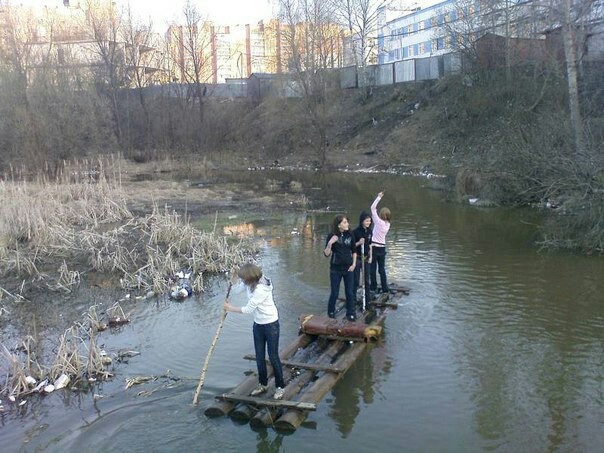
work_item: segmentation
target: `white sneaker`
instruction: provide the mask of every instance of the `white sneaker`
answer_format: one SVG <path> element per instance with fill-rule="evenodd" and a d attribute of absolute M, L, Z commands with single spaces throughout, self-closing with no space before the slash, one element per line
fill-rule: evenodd
<path fill-rule="evenodd" d="M 255 389 L 251 391 L 250 395 L 253 396 L 257 396 L 266 392 L 268 388 L 269 387 L 261 384 L 258 384 L 258 385 Z"/>
<path fill-rule="evenodd" d="M 275 392 L 273 396 L 273 399 L 280 400 L 283 398 L 284 394 L 284 388 L 277 387 Z"/>

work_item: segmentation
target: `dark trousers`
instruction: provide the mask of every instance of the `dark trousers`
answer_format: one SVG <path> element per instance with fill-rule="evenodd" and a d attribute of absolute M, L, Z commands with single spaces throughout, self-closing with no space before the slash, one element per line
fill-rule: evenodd
<path fill-rule="evenodd" d="M 363 271 L 364 266 L 364 287 L 366 304 L 368 304 L 370 300 L 370 279 L 369 272 L 371 264 L 365 262 L 363 267 L 361 260 L 357 260 L 357 264 L 354 271 L 354 280 L 353 293 L 354 297 L 356 297 L 358 289 L 361 283 L 361 274 Z"/>
<path fill-rule="evenodd" d="M 371 280 L 370 288 L 373 292 L 377 290 L 377 272 L 379 272 L 380 278 L 381 288 L 382 292 L 388 292 L 389 290 L 385 268 L 386 251 L 385 247 L 376 247 L 374 246 L 372 250 L 372 261 L 370 273 L 370 282 Z"/>
<path fill-rule="evenodd" d="M 330 277 L 331 291 L 328 304 L 328 315 L 335 315 L 336 302 L 338 298 L 341 280 L 344 280 L 344 284 L 346 299 L 346 316 L 355 316 L 355 300 L 353 296 L 353 290 L 354 276 L 353 272 L 345 271 L 341 271 L 330 269 Z"/>
<path fill-rule="evenodd" d="M 273 368 L 275 379 L 275 383 L 276 387 L 285 388 L 283 376 L 282 365 L 278 354 L 280 329 L 278 320 L 268 324 L 253 324 L 253 332 L 256 361 L 259 378 L 259 383 L 263 385 L 267 385 L 268 381 L 266 360 L 265 351 L 265 345 L 268 352 L 270 362 Z"/>

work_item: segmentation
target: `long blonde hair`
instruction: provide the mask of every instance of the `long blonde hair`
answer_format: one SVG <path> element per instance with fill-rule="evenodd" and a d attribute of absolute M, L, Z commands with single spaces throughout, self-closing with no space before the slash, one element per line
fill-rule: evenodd
<path fill-rule="evenodd" d="M 391 220 L 391 212 L 389 208 L 385 207 L 384 207 L 380 209 L 379 214 L 379 218 L 385 221 L 390 222 Z"/>
<path fill-rule="evenodd" d="M 256 265 L 252 263 L 246 263 L 240 267 L 237 273 L 238 277 L 242 279 L 245 285 L 249 286 L 253 290 L 255 289 L 260 279 L 263 275 L 261 268 Z"/>

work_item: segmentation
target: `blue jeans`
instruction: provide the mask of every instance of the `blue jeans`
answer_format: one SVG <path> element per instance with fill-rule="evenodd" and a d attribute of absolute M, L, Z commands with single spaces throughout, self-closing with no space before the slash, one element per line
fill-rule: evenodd
<path fill-rule="evenodd" d="M 353 272 L 345 271 L 341 271 L 330 269 L 330 277 L 331 291 L 328 304 L 328 315 L 335 315 L 336 302 L 338 298 L 339 294 L 340 283 L 343 278 L 344 281 L 344 285 L 346 297 L 346 316 L 355 316 L 355 303 L 353 295 L 353 290 L 354 276 Z"/>
<path fill-rule="evenodd" d="M 388 292 L 389 290 L 385 268 L 386 248 L 384 247 L 375 247 L 374 245 L 372 253 L 372 262 L 370 271 L 371 281 L 370 289 L 373 291 L 377 291 L 377 278 L 376 271 L 379 272 L 382 292 Z"/>
<path fill-rule="evenodd" d="M 279 320 L 266 324 L 253 323 L 253 332 L 256 361 L 259 378 L 259 383 L 266 386 L 268 382 L 267 368 L 265 351 L 268 349 L 269 360 L 273 368 L 275 379 L 275 383 L 276 387 L 285 388 L 283 376 L 282 365 L 278 354 L 280 329 Z"/>

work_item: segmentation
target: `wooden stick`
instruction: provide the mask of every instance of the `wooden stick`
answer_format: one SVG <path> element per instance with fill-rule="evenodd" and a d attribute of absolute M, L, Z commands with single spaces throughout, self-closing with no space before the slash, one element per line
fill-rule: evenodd
<path fill-rule="evenodd" d="M 227 315 L 227 311 L 223 310 L 220 322 L 215 335 L 211 344 L 207 355 L 205 359 L 201 374 L 193 399 L 193 405 L 196 405 L 198 402 L 200 392 L 204 382 L 206 373 L 209 363 L 209 361 L 214 350 L 224 324 Z M 233 284 L 234 276 L 237 276 L 234 271 L 229 283 L 226 296 L 225 301 L 228 299 Z"/>
<path fill-rule="evenodd" d="M 362 311 L 364 312 L 366 309 L 366 304 L 365 283 L 365 265 L 364 260 L 365 262 L 364 253 L 364 244 L 362 244 L 361 247 L 361 279 L 362 285 L 361 283 L 362 291 Z M 356 298 L 356 293 L 355 296 Z"/>

